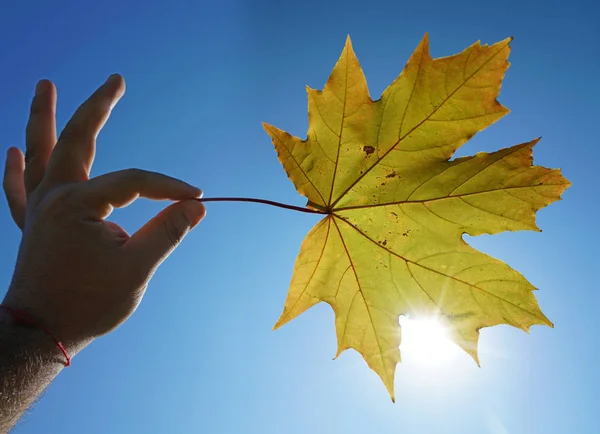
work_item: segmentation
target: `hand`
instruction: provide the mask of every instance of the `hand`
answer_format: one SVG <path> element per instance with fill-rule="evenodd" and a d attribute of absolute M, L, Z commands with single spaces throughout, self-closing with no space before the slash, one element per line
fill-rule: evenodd
<path fill-rule="evenodd" d="M 201 191 L 181 181 L 156 173 L 133 169 L 115 172 L 89 179 L 90 170 L 94 159 L 96 138 L 114 106 L 124 93 L 125 85 L 122 76 L 113 75 L 75 112 L 57 141 L 55 121 L 56 89 L 50 81 L 43 80 L 38 83 L 26 131 L 26 158 L 16 147 L 8 150 L 4 180 L 4 188 L 14 222 L 22 229 L 23 234 L 13 279 L 3 304 L 26 311 L 38 320 L 66 345 L 71 353 L 75 353 L 96 337 L 109 332 L 125 321 L 134 311 L 143 297 L 149 280 L 158 266 L 205 214 L 204 206 L 193 198 L 201 197 Z M 140 196 L 152 199 L 179 201 L 161 212 L 131 236 L 116 224 L 105 220 L 115 207 L 125 207 Z"/>

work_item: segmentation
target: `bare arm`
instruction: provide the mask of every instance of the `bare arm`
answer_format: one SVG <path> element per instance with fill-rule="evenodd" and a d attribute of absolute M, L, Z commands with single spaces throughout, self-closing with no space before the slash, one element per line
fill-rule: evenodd
<path fill-rule="evenodd" d="M 38 329 L 14 325 L 11 318 L 0 311 L 0 432 L 5 433 L 16 423 L 19 417 L 36 399 L 61 370 L 64 366 L 64 358 L 62 354 L 45 333 Z"/>
<path fill-rule="evenodd" d="M 52 83 L 45 80 L 38 83 L 27 128 L 26 140 L 27 158 L 16 147 L 8 150 L 4 180 L 4 188 L 13 218 L 23 233 L 14 274 L 10 287 L 2 304 L 10 308 L 25 311 L 63 343 L 70 356 L 74 356 L 96 338 L 115 329 L 135 311 L 155 270 L 185 236 L 204 216 L 204 207 L 196 199 L 202 191 L 181 181 L 161 174 L 134 169 L 110 173 L 90 179 L 89 175 L 95 153 L 96 138 L 114 106 L 123 95 L 125 87 L 123 79 L 117 75 L 110 78 L 75 113 L 57 141 L 55 122 L 56 90 Z M 64 367 L 65 358 L 53 340 L 39 328 L 16 324 L 7 312 L 0 312 L 0 431 L 6 432 Z M 114 208 L 126 206 L 140 196 L 152 199 L 176 201 L 130 236 L 119 226 L 106 220 Z"/>

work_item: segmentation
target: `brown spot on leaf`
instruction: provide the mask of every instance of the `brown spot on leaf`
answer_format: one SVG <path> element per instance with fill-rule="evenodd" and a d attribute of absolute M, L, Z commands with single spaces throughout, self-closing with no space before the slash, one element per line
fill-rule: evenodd
<path fill-rule="evenodd" d="M 375 152 L 375 148 L 373 146 L 367 145 L 363 147 L 363 151 L 364 151 L 367 157 L 368 157 Z"/>
<path fill-rule="evenodd" d="M 397 172 L 393 171 L 387 175 L 386 174 L 386 178 L 393 178 L 398 175 L 395 173 Z"/>

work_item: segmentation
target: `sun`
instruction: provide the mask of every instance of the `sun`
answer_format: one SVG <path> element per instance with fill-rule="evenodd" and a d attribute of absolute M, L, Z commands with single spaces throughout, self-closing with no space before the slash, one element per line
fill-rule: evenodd
<path fill-rule="evenodd" d="M 460 349 L 449 339 L 448 334 L 444 326 L 434 318 L 418 319 L 411 319 L 406 316 L 400 316 L 400 323 L 402 330 L 402 342 L 400 347 L 402 351 L 403 357 L 408 359 L 412 358 L 417 359 L 419 363 L 424 363 L 435 365 L 446 363 L 456 356 Z"/>

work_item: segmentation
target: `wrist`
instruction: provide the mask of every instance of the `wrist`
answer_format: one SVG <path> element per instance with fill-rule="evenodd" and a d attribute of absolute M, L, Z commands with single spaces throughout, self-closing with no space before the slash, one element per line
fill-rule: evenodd
<path fill-rule="evenodd" d="M 33 327 L 28 327 L 18 324 L 13 320 L 7 312 L 0 313 L 0 333 L 3 349 L 10 349 L 13 358 L 20 360 L 22 362 L 35 359 L 45 365 L 51 366 L 59 372 L 65 365 L 65 358 L 62 352 L 49 336 L 40 329 Z"/>
<path fill-rule="evenodd" d="M 38 301 L 39 297 L 32 297 L 30 292 L 19 287 L 15 287 L 13 282 L 0 306 L 0 312 L 3 311 L 1 321 L 7 322 L 7 315 L 9 323 L 27 327 L 34 327 L 39 329 L 47 334 L 47 339 L 57 347 L 59 341 L 70 357 L 75 355 L 89 344 L 94 339 L 81 336 L 77 327 L 73 326 L 67 327 L 55 319 L 61 318 L 65 315 L 55 314 L 48 314 L 53 311 L 48 307 L 52 304 L 48 300 L 40 302 L 32 302 L 32 300 Z M 8 311 L 18 312 L 17 317 L 25 318 L 25 321 L 21 321 Z"/>
<path fill-rule="evenodd" d="M 16 422 L 21 415 L 43 391 L 52 380 L 61 372 L 65 365 L 65 358 L 60 350 L 44 331 L 38 328 L 19 325 L 7 313 L 2 313 L 0 323 L 0 398 L 0 432 L 7 432 Z"/>
<path fill-rule="evenodd" d="M 45 361 L 52 362 L 58 355 L 62 359 L 62 363 L 65 367 L 71 365 L 71 358 L 90 342 L 72 342 L 62 341 L 39 320 L 24 310 L 16 308 L 5 303 L 0 305 L 0 326 L 2 326 L 4 335 L 12 335 L 21 345 L 21 350 L 25 353 L 31 353 Z"/>

